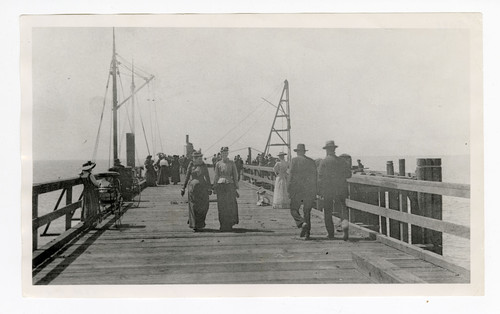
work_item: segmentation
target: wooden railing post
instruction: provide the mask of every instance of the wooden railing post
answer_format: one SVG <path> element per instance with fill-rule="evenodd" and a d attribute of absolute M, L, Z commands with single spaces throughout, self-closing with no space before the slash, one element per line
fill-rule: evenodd
<path fill-rule="evenodd" d="M 442 250 L 443 240 L 442 233 L 437 231 L 432 230 L 428 230 L 426 234 L 427 237 L 426 242 L 433 245 L 433 250 L 434 252 L 442 255 Z M 442 220 L 442 196 L 437 194 L 431 194 L 431 205 L 429 215 L 428 217 L 436 219 Z M 428 159 L 428 160 L 432 166 L 430 169 L 430 175 L 428 179 L 429 181 L 433 181 L 442 182 L 442 176 L 441 159 L 437 158 L 438 159 Z"/>
<path fill-rule="evenodd" d="M 400 200 L 399 207 L 401 212 L 407 213 L 408 211 L 408 195 L 407 191 L 399 190 L 399 202 Z M 401 223 L 400 226 L 400 234 L 402 235 L 402 239 L 403 241 L 408 243 L 409 241 L 409 225 L 406 223 Z M 399 176 L 404 177 L 406 176 L 405 163 L 405 159 L 399 159 Z"/>
<path fill-rule="evenodd" d="M 72 204 L 72 186 L 71 186 L 66 189 L 66 205 L 68 205 Z M 65 230 L 69 230 L 71 228 L 71 224 L 72 220 L 73 212 L 66 214 L 65 229 Z"/>
<path fill-rule="evenodd" d="M 38 218 L 38 194 L 33 194 L 32 197 L 32 219 L 34 219 Z M 33 251 L 37 249 L 38 247 L 38 228 L 37 228 L 34 226 L 33 225 L 32 232 L 32 249 Z"/>
<path fill-rule="evenodd" d="M 394 210 L 399 210 L 399 191 L 392 189 L 388 190 L 389 201 L 388 208 Z M 397 239 L 401 240 L 401 229 L 400 222 L 396 220 L 389 219 L 389 223 L 390 229 L 389 236 Z M 394 175 L 394 168 L 393 161 L 387 161 L 387 175 Z"/>

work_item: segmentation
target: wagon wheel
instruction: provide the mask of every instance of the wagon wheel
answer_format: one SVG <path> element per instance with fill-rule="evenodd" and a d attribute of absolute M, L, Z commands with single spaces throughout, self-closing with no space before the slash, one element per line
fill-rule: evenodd
<path fill-rule="evenodd" d="M 136 207 L 135 208 L 139 207 L 141 199 L 141 190 L 140 186 L 139 181 L 138 179 L 134 178 L 132 186 L 132 189 L 133 197 L 131 201 L 132 203 L 132 207 Z"/>

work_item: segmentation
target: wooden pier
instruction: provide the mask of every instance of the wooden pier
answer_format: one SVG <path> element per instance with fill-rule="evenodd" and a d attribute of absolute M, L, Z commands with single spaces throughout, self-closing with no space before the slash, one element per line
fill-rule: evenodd
<path fill-rule="evenodd" d="M 288 209 L 274 209 L 270 206 L 257 206 L 256 187 L 243 181 L 240 185 L 239 211 L 240 222 L 232 232 L 219 232 L 216 202 L 210 202 L 206 231 L 194 233 L 188 226 L 187 196 L 181 198 L 179 185 L 172 185 L 146 188 L 142 193 L 142 200 L 138 208 L 128 207 L 120 218 L 111 215 L 70 241 L 55 253 L 33 268 L 33 285 L 54 285 L 191 284 L 349 284 L 356 283 L 469 283 L 469 278 L 460 273 L 432 263 L 408 252 L 388 245 L 362 228 L 351 228 L 350 241 L 344 242 L 340 233 L 334 240 L 327 239 L 321 211 L 313 210 L 311 240 L 307 241 L 301 238 Z"/>

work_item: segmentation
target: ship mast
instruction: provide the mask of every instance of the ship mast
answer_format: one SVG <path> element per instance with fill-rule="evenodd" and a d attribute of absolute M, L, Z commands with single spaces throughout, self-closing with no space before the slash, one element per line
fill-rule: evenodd
<path fill-rule="evenodd" d="M 113 86 L 112 84 L 113 102 L 113 158 L 114 163 L 118 158 L 118 154 L 117 123 L 117 112 L 118 108 L 117 89 L 117 62 L 116 58 L 115 39 L 115 32 L 113 27 L 113 43 L 112 66 L 112 80 Z"/>

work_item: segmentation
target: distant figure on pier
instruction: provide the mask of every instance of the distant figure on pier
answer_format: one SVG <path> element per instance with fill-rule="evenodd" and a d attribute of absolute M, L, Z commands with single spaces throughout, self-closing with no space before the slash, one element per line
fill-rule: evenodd
<path fill-rule="evenodd" d="M 165 155 L 162 154 L 160 157 L 159 163 L 159 171 L 157 180 L 157 184 L 160 185 L 166 185 L 170 184 L 169 177 L 169 165 Z"/>
<path fill-rule="evenodd" d="M 173 159 L 170 167 L 170 171 L 172 183 L 175 185 L 180 182 L 180 167 L 179 156 L 177 155 L 173 155 Z"/>
<path fill-rule="evenodd" d="M 185 173 L 187 173 L 187 169 L 189 164 L 192 160 L 187 156 L 185 156 L 183 163 L 180 164 L 182 169 L 183 169 L 184 174 Z M 192 156 L 191 157 L 192 159 Z"/>
<path fill-rule="evenodd" d="M 82 211 L 83 209 L 82 218 L 86 219 L 99 213 L 99 196 L 98 191 L 99 183 L 96 179 L 92 173 L 92 169 L 97 165 L 93 162 L 89 161 L 82 165 L 80 176 L 83 182 L 84 189 L 83 196 Z"/>
<path fill-rule="evenodd" d="M 234 225 L 239 223 L 237 197 L 239 197 L 237 190 L 239 188 L 238 181 L 238 176 L 236 166 L 234 162 L 228 158 L 228 147 L 221 147 L 221 160 L 217 162 L 215 169 L 214 184 L 214 190 L 217 195 L 218 214 L 220 225 L 220 229 L 222 232 L 231 231 Z"/>
<path fill-rule="evenodd" d="M 124 167 L 121 163 L 120 159 L 115 159 L 114 162 L 113 167 L 116 168 L 124 168 Z"/>
<path fill-rule="evenodd" d="M 211 160 L 212 161 L 212 165 L 215 170 L 215 166 L 218 161 L 217 156 L 217 154 L 214 154 Z"/>
<path fill-rule="evenodd" d="M 364 165 L 362 164 L 360 159 L 357 159 L 357 164 L 358 170 L 363 171 L 364 167 Z"/>
<path fill-rule="evenodd" d="M 348 241 L 349 231 L 348 213 L 345 202 L 348 195 L 348 187 L 346 179 L 352 176 L 350 166 L 345 159 L 336 156 L 335 151 L 338 146 L 332 140 L 326 142 L 326 145 L 322 148 L 326 150 L 326 157 L 320 163 L 318 173 L 318 193 L 323 202 L 323 207 L 325 226 L 328 233 L 327 238 L 334 239 L 334 229 L 335 229 L 332 216 L 334 210 L 340 216 L 343 233 L 343 239 Z"/>
<path fill-rule="evenodd" d="M 206 226 L 205 221 L 209 206 L 209 195 L 212 194 L 211 188 L 212 188 L 207 165 L 203 162 L 202 157 L 203 156 L 200 151 L 195 151 L 192 155 L 193 161 L 189 163 L 183 188 L 181 190 L 181 195 L 184 196 L 186 187 L 188 186 L 188 194 L 189 218 L 188 223 L 190 228 L 194 229 L 195 232 L 198 232 Z"/>
<path fill-rule="evenodd" d="M 156 172 L 154 168 L 154 163 L 151 155 L 148 155 L 144 163 L 146 171 L 145 174 L 146 180 L 146 184 L 148 187 L 152 187 L 156 186 L 157 177 Z"/>
<path fill-rule="evenodd" d="M 284 158 L 287 154 L 283 152 L 278 153 L 279 161 L 275 164 L 273 169 L 276 175 L 274 189 L 273 204 L 273 208 L 290 208 L 290 199 L 288 193 L 288 174 L 289 164 Z"/>
<path fill-rule="evenodd" d="M 296 149 L 294 149 L 298 156 L 292 159 L 290 171 L 290 182 L 288 188 L 288 193 L 291 199 L 290 210 L 292 216 L 298 228 L 302 228 L 300 236 L 304 238 L 309 241 L 310 235 L 311 223 L 310 218 L 311 214 L 311 210 L 315 201 L 317 193 L 317 169 L 314 160 L 304 155 L 306 151 L 304 144 L 298 144 Z M 304 217 L 301 216 L 299 210 L 302 204 L 303 206 Z"/>
<path fill-rule="evenodd" d="M 241 178 L 241 174 L 243 170 L 244 163 L 240 155 L 237 155 L 235 158 L 235 162 L 238 174 L 238 180 L 239 182 Z"/>

